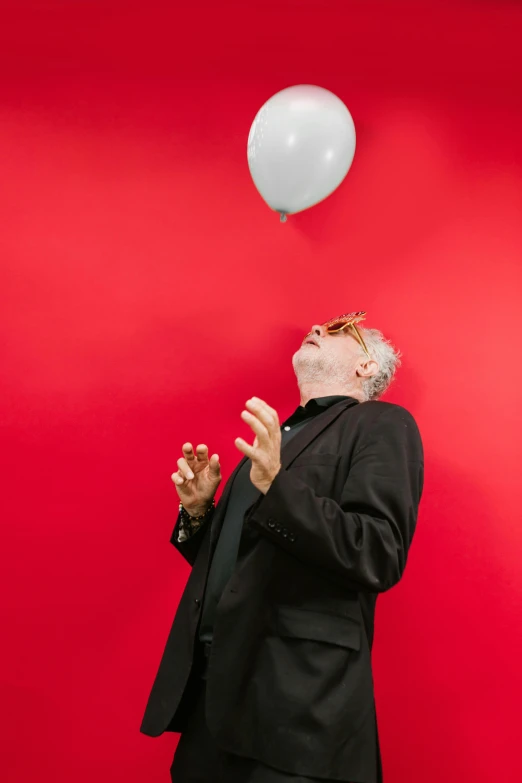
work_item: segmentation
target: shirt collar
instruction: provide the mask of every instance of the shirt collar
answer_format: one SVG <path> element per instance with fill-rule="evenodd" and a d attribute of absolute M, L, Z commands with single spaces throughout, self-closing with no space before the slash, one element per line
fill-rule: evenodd
<path fill-rule="evenodd" d="M 284 422 L 282 426 L 286 426 L 295 424 L 308 418 L 310 418 L 322 412 L 326 409 L 340 401 L 348 399 L 356 399 L 346 395 L 332 395 L 334 396 L 329 396 L 314 398 L 308 401 L 304 407 L 300 405 L 288 419 Z"/>

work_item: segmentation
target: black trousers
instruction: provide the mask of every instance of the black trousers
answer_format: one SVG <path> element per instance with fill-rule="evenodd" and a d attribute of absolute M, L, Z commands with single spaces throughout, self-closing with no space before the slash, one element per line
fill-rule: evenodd
<path fill-rule="evenodd" d="M 170 771 L 172 783 L 325 783 L 324 780 L 286 773 L 264 765 L 254 759 L 246 759 L 223 751 L 218 748 L 207 727 L 205 717 L 206 669 L 203 656 L 201 656 L 202 662 L 199 680 L 192 695 L 193 705 L 185 732 L 181 735 Z"/>

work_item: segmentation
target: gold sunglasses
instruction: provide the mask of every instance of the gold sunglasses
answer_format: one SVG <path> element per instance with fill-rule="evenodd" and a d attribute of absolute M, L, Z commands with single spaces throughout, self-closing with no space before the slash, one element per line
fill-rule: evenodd
<path fill-rule="evenodd" d="M 322 325 L 328 333 L 335 333 L 349 327 L 370 360 L 371 359 L 370 355 L 362 337 L 356 325 L 356 323 L 364 319 L 367 312 L 363 311 L 356 312 L 342 315 L 323 324 Z M 310 331 L 305 338 L 313 334 Z"/>

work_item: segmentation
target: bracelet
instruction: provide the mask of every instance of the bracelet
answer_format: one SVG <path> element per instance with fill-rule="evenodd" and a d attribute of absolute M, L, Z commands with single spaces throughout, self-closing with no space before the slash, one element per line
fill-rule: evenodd
<path fill-rule="evenodd" d="M 207 510 L 202 514 L 198 516 L 191 516 L 180 501 L 179 505 L 179 511 L 183 519 L 185 519 L 190 523 L 200 520 L 204 519 L 215 506 L 215 500 L 213 497 L 211 504 Z"/>

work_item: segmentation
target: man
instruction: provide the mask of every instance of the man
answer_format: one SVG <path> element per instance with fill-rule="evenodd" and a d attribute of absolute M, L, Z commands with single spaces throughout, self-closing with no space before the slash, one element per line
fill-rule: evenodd
<path fill-rule="evenodd" d="M 234 443 L 244 456 L 227 483 L 217 507 L 212 502 L 221 478 L 218 454 L 208 458 L 208 447 L 185 444 L 173 479 L 182 503 L 171 541 L 192 566 L 143 719 L 141 732 L 155 737 L 166 731 L 182 732 L 171 769 L 173 783 L 307 783 L 324 780 L 375 783 L 382 780 L 370 658 L 376 597 L 401 579 L 414 531 L 423 484 L 423 448 L 415 420 L 403 407 L 377 400 L 391 383 L 400 356 L 378 330 L 356 327 L 365 314 L 359 311 L 313 327 L 292 359 L 301 397 L 299 408 L 280 426 L 276 411 L 257 397 L 248 401 L 242 416 L 256 435 L 252 446 L 239 437 Z"/>

